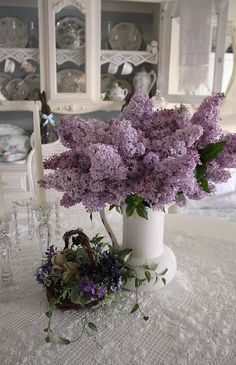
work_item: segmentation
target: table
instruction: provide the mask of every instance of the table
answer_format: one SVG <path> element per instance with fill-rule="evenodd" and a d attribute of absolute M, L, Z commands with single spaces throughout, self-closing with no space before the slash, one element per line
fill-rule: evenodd
<path fill-rule="evenodd" d="M 130 310 L 135 300 L 133 292 L 126 292 L 120 301 L 104 307 L 98 306 L 89 310 L 61 312 L 57 310 L 53 318 L 56 333 L 72 339 L 80 332 L 82 319 L 85 313 L 90 321 L 95 322 L 98 328 L 98 333 L 85 334 L 79 341 L 68 346 L 55 343 L 51 344 L 44 343 L 44 331 L 47 321 L 45 314 L 47 303 L 42 287 L 35 283 L 33 275 L 39 260 L 39 251 L 35 242 L 23 242 L 22 250 L 14 255 L 13 264 L 15 283 L 13 287 L 0 289 L 0 365 L 101 365 L 220 365 L 236 365 L 236 272 L 235 268 L 236 246 L 236 224 L 218 219 L 169 214 L 166 218 L 165 227 L 165 242 L 176 253 L 178 269 L 175 279 L 166 287 L 155 293 L 140 293 L 140 303 L 144 312 L 151 317 L 146 323 L 137 312 L 130 314 Z M 79 212 L 79 225 L 88 228 L 89 224 L 95 232 L 101 227 L 97 217 L 91 224 L 84 212 Z M 75 215 L 68 218 L 68 212 L 64 217 L 64 223 L 69 227 Z M 120 218 L 113 217 L 114 223 Z"/>

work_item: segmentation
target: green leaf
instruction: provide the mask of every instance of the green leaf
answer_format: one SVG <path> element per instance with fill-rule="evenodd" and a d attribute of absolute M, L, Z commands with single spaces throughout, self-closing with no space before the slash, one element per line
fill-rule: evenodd
<path fill-rule="evenodd" d="M 149 265 L 145 264 L 141 267 L 143 267 L 143 269 L 147 270 L 151 270 L 150 269 Z"/>
<path fill-rule="evenodd" d="M 206 170 L 207 170 L 207 166 L 204 164 L 202 165 L 197 165 L 195 170 L 195 174 L 197 181 L 198 181 L 205 176 Z"/>
<path fill-rule="evenodd" d="M 48 311 L 44 314 L 49 318 L 53 317 L 52 316 L 52 311 Z"/>
<path fill-rule="evenodd" d="M 155 285 L 157 283 L 158 279 L 159 278 L 157 274 L 156 273 L 155 281 L 153 285 Z"/>
<path fill-rule="evenodd" d="M 135 205 L 127 205 L 126 210 L 127 217 L 133 216 L 131 215 L 134 213 L 135 209 Z"/>
<path fill-rule="evenodd" d="M 210 188 L 209 190 L 208 181 L 204 178 L 200 178 L 198 182 L 202 190 L 208 193 L 210 193 Z"/>
<path fill-rule="evenodd" d="M 46 336 L 45 340 L 47 343 L 51 343 L 51 338 L 48 336 Z"/>
<path fill-rule="evenodd" d="M 60 340 L 62 344 L 67 345 L 68 345 L 72 342 L 70 340 L 62 337 L 59 337 Z"/>
<path fill-rule="evenodd" d="M 164 278 L 162 278 L 162 281 L 165 286 L 166 284 L 166 279 Z"/>
<path fill-rule="evenodd" d="M 130 249 L 126 248 L 128 249 L 124 249 L 118 252 L 119 258 L 120 258 L 125 262 L 127 262 L 131 257 L 132 253 L 132 249 Z"/>
<path fill-rule="evenodd" d="M 163 270 L 159 275 L 165 275 L 167 273 L 168 269 L 167 268 Z"/>
<path fill-rule="evenodd" d="M 145 276 L 148 282 L 152 281 L 151 280 L 151 273 L 149 271 L 145 271 Z"/>
<path fill-rule="evenodd" d="M 220 142 L 211 143 L 206 146 L 201 152 L 200 154 L 200 158 L 203 163 L 209 162 L 215 159 L 223 149 L 225 145 L 226 141 L 218 141 Z"/>
<path fill-rule="evenodd" d="M 143 203 L 143 198 L 141 197 L 137 194 L 133 194 L 135 193 L 128 195 L 125 200 L 126 204 L 131 205 L 136 205 L 136 206 L 142 203 Z"/>
<path fill-rule="evenodd" d="M 93 215 L 94 214 L 90 213 L 89 217 L 92 222 L 93 216 Z"/>
<path fill-rule="evenodd" d="M 88 326 L 91 330 L 96 331 L 98 331 L 96 325 L 92 322 L 88 322 Z"/>
<path fill-rule="evenodd" d="M 113 204 L 111 204 L 109 208 L 109 211 L 115 208 L 116 210 L 116 211 L 120 213 L 120 206 Z"/>
<path fill-rule="evenodd" d="M 87 301 L 87 300 L 83 295 L 81 292 L 80 295 L 77 300 L 77 302 L 80 306 L 84 307 Z"/>
<path fill-rule="evenodd" d="M 131 313 L 133 313 L 139 309 L 139 305 L 140 304 L 136 303 L 131 310 Z"/>
<path fill-rule="evenodd" d="M 103 245 L 105 244 L 102 242 L 104 238 L 104 236 L 99 236 L 99 234 L 97 234 L 89 241 L 95 245 L 100 245 L 98 244 Z M 84 249 L 81 250 L 84 251 Z"/>
<path fill-rule="evenodd" d="M 141 286 L 142 283 L 140 279 L 136 277 L 135 280 L 135 286 L 137 289 L 140 285 Z"/>
<path fill-rule="evenodd" d="M 150 320 L 149 319 L 149 317 L 147 316 L 143 316 L 143 319 L 146 321 Z"/>
<path fill-rule="evenodd" d="M 74 287 L 71 292 L 70 298 L 73 303 L 77 303 L 79 295 L 78 290 L 78 288 Z"/>
<path fill-rule="evenodd" d="M 49 301 L 49 306 L 50 310 L 53 310 L 58 302 L 58 299 L 54 298 L 51 298 Z"/>
<path fill-rule="evenodd" d="M 178 192 L 177 191 L 176 196 L 179 200 L 184 202 L 185 204 L 186 200 L 184 193 L 181 191 L 182 192 Z"/>
<path fill-rule="evenodd" d="M 65 289 L 62 294 L 62 299 L 65 300 L 67 296 L 69 289 Z"/>
<path fill-rule="evenodd" d="M 136 210 L 138 215 L 143 218 L 147 220 L 148 220 L 148 215 L 147 208 L 142 204 L 141 204 L 137 206 Z"/>

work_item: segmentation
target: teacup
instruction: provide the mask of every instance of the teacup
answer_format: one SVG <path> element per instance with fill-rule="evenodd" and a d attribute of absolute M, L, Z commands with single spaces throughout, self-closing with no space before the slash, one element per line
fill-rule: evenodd
<path fill-rule="evenodd" d="M 121 73 L 121 75 L 128 75 L 132 73 L 133 71 L 133 67 L 131 63 L 127 62 L 126 61 L 123 65 Z"/>
<path fill-rule="evenodd" d="M 36 71 L 36 67 L 35 63 L 31 60 L 25 60 L 21 63 L 20 68 L 20 70 L 26 73 L 34 73 Z"/>
<path fill-rule="evenodd" d="M 5 62 L 4 69 L 4 73 L 14 73 L 15 69 L 15 65 L 16 66 L 14 61 L 11 59 L 6 59 Z"/>
<path fill-rule="evenodd" d="M 109 63 L 108 70 L 108 74 L 116 74 L 118 70 L 118 66 L 117 65 L 113 63 Z"/>

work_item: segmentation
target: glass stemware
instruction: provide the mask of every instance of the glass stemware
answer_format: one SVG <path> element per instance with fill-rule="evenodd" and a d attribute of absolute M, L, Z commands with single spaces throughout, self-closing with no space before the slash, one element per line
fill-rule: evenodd
<path fill-rule="evenodd" d="M 46 252 L 50 245 L 52 237 L 52 230 L 51 226 L 49 222 L 50 217 L 52 208 L 52 204 L 48 201 L 47 204 L 45 208 L 41 208 L 38 203 L 32 203 L 32 208 L 34 212 L 37 221 L 36 232 L 39 243 L 42 261 L 43 263 L 48 260 L 47 259 Z"/>
<path fill-rule="evenodd" d="M 20 233 L 18 225 L 18 209 L 16 204 L 14 204 L 13 207 L 13 211 L 14 227 L 14 232 L 15 244 L 18 251 L 22 250 L 21 249 L 21 244 Z"/>
<path fill-rule="evenodd" d="M 28 237 L 31 241 L 33 239 L 35 232 L 34 220 L 33 215 L 33 210 L 31 204 L 32 206 L 32 198 L 30 198 L 30 200 L 26 202 L 27 216 L 27 222 L 28 232 L 27 230 Z"/>
<path fill-rule="evenodd" d="M 60 216 L 60 211 L 59 209 L 60 205 L 59 200 L 58 198 L 55 202 L 54 206 L 55 210 L 55 235 L 56 241 L 60 240 L 61 239 L 61 235 L 62 229 L 61 231 Z"/>
<path fill-rule="evenodd" d="M 13 282 L 13 277 L 11 265 L 11 254 L 12 250 L 11 245 L 11 240 L 9 234 L 9 223 L 11 219 L 9 215 L 7 215 L 1 220 L 0 225 L 0 261 L 1 277 L 3 284 L 3 286 L 8 286 L 12 284 Z"/>

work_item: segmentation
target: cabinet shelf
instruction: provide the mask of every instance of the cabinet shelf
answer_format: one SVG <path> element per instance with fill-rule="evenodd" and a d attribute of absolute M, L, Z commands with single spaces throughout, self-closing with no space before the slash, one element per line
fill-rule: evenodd
<path fill-rule="evenodd" d="M 29 59 L 33 60 L 37 63 L 39 63 L 39 49 L 37 48 L 0 48 L 0 62 L 2 62 L 8 58 L 10 58 L 20 63 L 24 60 Z M 56 52 L 57 65 L 61 65 L 64 63 L 69 61 L 75 63 L 76 65 L 80 65 L 84 63 L 85 59 L 85 50 L 86 49 L 83 48 L 75 50 L 61 49 L 57 49 Z"/>
<path fill-rule="evenodd" d="M 129 62 L 133 64 L 134 66 L 138 66 L 143 63 L 145 62 L 153 64 L 157 64 L 158 62 L 158 56 L 150 52 L 144 51 L 133 51 L 111 50 L 101 50 L 101 65 L 111 62 L 118 66 L 122 65 L 125 62 Z"/>
<path fill-rule="evenodd" d="M 28 59 L 30 59 L 38 63 L 39 61 L 39 52 L 38 48 L 2 48 L 1 46 L 0 51 L 0 62 L 2 62 L 7 59 L 10 58 L 20 63 L 25 60 Z"/>
<path fill-rule="evenodd" d="M 131 51 L 109 50 L 101 50 L 101 58 L 100 56 L 101 65 L 111 62 L 118 66 L 122 65 L 125 62 L 131 62 L 135 67 L 145 62 L 153 64 L 158 64 L 158 57 L 150 52 L 142 51 Z M 9 58 L 10 58 L 20 63 L 24 60 L 29 59 L 39 63 L 39 48 L 0 48 L 0 63 Z M 61 49 L 56 49 L 56 56 L 57 64 L 60 65 L 64 64 L 66 62 L 71 62 L 79 66 L 85 63 L 85 48 L 75 49 L 77 50 Z"/>

